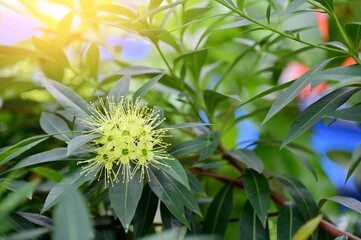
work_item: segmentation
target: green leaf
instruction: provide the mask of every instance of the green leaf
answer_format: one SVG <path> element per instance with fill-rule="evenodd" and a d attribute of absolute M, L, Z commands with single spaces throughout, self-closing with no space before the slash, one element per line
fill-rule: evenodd
<path fill-rule="evenodd" d="M 354 106 L 349 108 L 343 109 L 341 109 L 337 111 L 328 113 L 327 116 L 348 121 L 352 121 L 354 122 L 361 123 L 361 117 L 360 119 L 361 113 L 361 106 Z"/>
<path fill-rule="evenodd" d="M 296 232 L 305 222 L 301 214 L 296 205 L 294 202 L 285 202 L 282 207 L 279 213 L 277 223 L 277 239 L 282 240 L 291 240 L 293 236 Z"/>
<path fill-rule="evenodd" d="M 227 154 L 239 161 L 243 163 L 249 168 L 253 169 L 259 173 L 262 173 L 264 166 L 262 161 L 257 155 L 257 154 L 250 150 L 246 149 L 238 149 L 236 150 L 232 150 L 226 151 L 226 155 Z"/>
<path fill-rule="evenodd" d="M 164 1 L 162 0 L 150 0 L 148 7 L 148 11 L 149 11 L 156 8 L 160 6 L 160 4 Z"/>
<path fill-rule="evenodd" d="M 3 222 L 6 216 L 15 210 L 18 206 L 32 191 L 32 190 L 36 184 L 36 182 L 35 182 L 24 185 L 15 192 L 10 193 L 0 201 L 0 221 Z"/>
<path fill-rule="evenodd" d="M 59 201 L 59 197 L 64 193 L 65 189 L 69 184 L 75 189 L 82 185 L 84 183 L 92 179 L 95 176 L 92 174 L 87 174 L 89 175 L 82 174 L 82 169 L 76 169 L 64 177 L 61 181 L 54 186 L 49 193 L 46 199 L 43 207 L 41 211 L 41 215 L 42 214 L 53 206 Z"/>
<path fill-rule="evenodd" d="M 333 0 L 315 0 L 320 3 L 330 11 L 332 12 L 334 11 L 334 7 Z"/>
<path fill-rule="evenodd" d="M 65 44 L 69 34 L 73 20 L 74 15 L 73 11 L 71 11 L 63 17 L 59 23 L 58 28 L 56 34 L 56 43 L 61 47 L 63 47 Z"/>
<path fill-rule="evenodd" d="M 16 240 L 33 239 L 37 239 L 43 235 L 49 232 L 51 230 L 44 228 L 38 228 L 36 229 L 24 230 L 20 232 L 11 234 L 4 237 L 0 237 L 0 240 Z"/>
<path fill-rule="evenodd" d="M 354 151 L 352 155 L 350 166 L 349 168 L 345 182 L 345 184 L 359 165 L 361 161 L 361 145 L 360 143 Z"/>
<path fill-rule="evenodd" d="M 230 99 L 235 100 L 240 102 L 240 100 L 238 97 L 225 95 L 217 92 L 215 91 L 210 90 L 206 89 L 208 90 L 204 90 L 203 95 L 204 101 L 208 110 L 208 112 L 209 116 L 213 116 L 215 110 L 217 106 L 217 105 L 226 100 Z"/>
<path fill-rule="evenodd" d="M 265 91 L 264 91 L 248 100 L 240 104 L 240 106 L 242 106 L 257 99 L 261 98 L 265 96 L 278 91 L 288 87 L 296 81 L 294 80 L 287 82 L 280 85 L 275 86 L 270 88 Z"/>
<path fill-rule="evenodd" d="M 224 166 L 223 164 L 216 162 L 202 162 L 198 163 L 192 166 L 192 167 L 197 168 L 203 168 L 208 169 L 215 168 L 219 168 Z"/>
<path fill-rule="evenodd" d="M 207 142 L 202 140 L 188 140 L 190 141 L 185 141 L 178 144 L 171 148 L 168 152 L 175 157 L 185 155 L 187 154 L 196 152 L 203 148 L 207 146 Z"/>
<path fill-rule="evenodd" d="M 205 219 L 203 228 L 203 232 L 206 233 L 213 234 L 210 239 L 214 239 L 215 235 L 223 237 L 226 231 L 228 225 L 232 210 L 233 206 L 233 184 L 228 184 L 221 189 L 211 203 L 208 209 Z"/>
<path fill-rule="evenodd" d="M 118 4 L 102 4 L 94 7 L 90 8 L 85 11 L 84 12 L 85 16 L 87 16 L 91 17 L 91 16 L 94 12 L 95 11 L 101 11 L 109 13 L 114 14 L 125 16 L 131 19 L 135 19 L 138 17 L 133 11 L 128 8 L 125 7 Z"/>
<path fill-rule="evenodd" d="M 143 238 L 140 240 L 164 240 L 177 239 L 178 234 L 177 232 L 172 230 L 167 230 L 169 231 L 163 231 L 160 233 L 156 233 Z"/>
<path fill-rule="evenodd" d="M 0 167 L 11 160 L 28 150 L 42 142 L 49 138 L 49 136 L 47 135 L 38 135 L 40 136 L 31 137 L 21 141 L 18 143 L 8 148 L 2 152 L 0 154 Z"/>
<path fill-rule="evenodd" d="M 120 75 L 124 75 L 129 74 L 132 76 L 137 75 L 154 74 L 160 74 L 164 72 L 163 70 L 146 66 L 139 66 L 135 65 L 135 66 L 126 67 L 116 72 L 116 74 Z"/>
<path fill-rule="evenodd" d="M 237 0 L 237 5 L 239 9 L 243 12 L 244 7 L 245 3 L 245 0 Z"/>
<path fill-rule="evenodd" d="M 59 46 L 52 42 L 48 40 L 41 39 L 34 36 L 33 36 L 31 40 L 34 46 L 40 51 L 57 62 L 62 66 L 65 67 L 69 67 L 70 65 L 67 57 L 64 52 Z"/>
<path fill-rule="evenodd" d="M 180 56 L 174 60 L 174 66 L 178 66 L 176 65 L 181 61 L 183 61 L 186 65 L 193 75 L 194 79 L 198 79 L 201 69 L 205 63 L 208 55 L 208 49 L 202 49 L 200 50 L 194 51 Z"/>
<path fill-rule="evenodd" d="M 54 114 L 50 113 L 42 112 L 40 119 L 40 125 L 43 130 L 48 134 L 50 135 L 51 134 L 63 132 L 69 132 L 71 131 L 68 126 L 66 122 L 61 118 Z M 71 134 L 65 134 L 63 135 L 55 135 L 54 137 L 61 140 L 65 142 L 70 141 Z"/>
<path fill-rule="evenodd" d="M 122 224 L 125 232 L 128 232 L 129 226 L 132 220 L 142 193 L 143 183 L 140 171 L 136 171 L 133 177 L 128 182 L 126 178 L 125 180 L 113 184 L 115 185 L 109 188 L 109 198 L 111 205 L 115 212 L 118 218 Z"/>
<path fill-rule="evenodd" d="M 63 174 L 56 170 L 50 168 L 44 167 L 37 167 L 32 169 L 31 168 L 31 172 L 33 172 L 38 174 L 41 176 L 45 177 L 45 178 L 57 183 L 61 181 L 64 176 Z"/>
<path fill-rule="evenodd" d="M 271 14 L 272 6 L 270 3 L 269 6 L 268 6 L 266 11 L 267 21 L 270 26 L 270 18 Z"/>
<path fill-rule="evenodd" d="M 203 140 L 206 141 L 206 146 L 200 150 L 201 154 L 199 158 L 199 161 L 201 161 L 209 158 L 216 150 L 218 146 L 220 136 L 220 132 L 218 131 L 211 131 L 213 132 L 208 132 L 196 138 L 199 140 Z"/>
<path fill-rule="evenodd" d="M 353 44 L 355 49 L 358 49 L 360 44 L 361 38 L 361 22 L 350 22 L 352 23 L 348 23 L 345 25 L 345 29 Z"/>
<path fill-rule="evenodd" d="M 8 189 L 14 192 L 18 191 L 19 189 L 20 188 L 28 184 L 29 183 L 23 180 L 11 180 L 4 178 L 5 179 L 0 179 L 0 190 L 4 186 Z M 31 190 L 28 195 L 26 197 L 31 200 L 32 198 L 33 193 Z"/>
<path fill-rule="evenodd" d="M 99 59 L 100 58 L 99 53 L 100 55 L 98 46 L 96 43 L 92 43 L 88 49 L 85 58 L 85 63 L 93 79 L 96 80 L 98 79 L 98 75 Z"/>
<path fill-rule="evenodd" d="M 294 81 L 292 85 L 282 94 L 278 97 L 276 101 L 272 104 L 271 108 L 269 111 L 262 124 L 263 124 L 267 121 L 273 116 L 281 110 L 287 105 L 311 82 L 311 78 L 310 77 L 316 72 L 323 69 L 328 63 L 334 59 L 335 58 L 331 58 L 324 61 L 318 64 L 312 68 L 300 77 Z"/>
<path fill-rule="evenodd" d="M 160 211 L 162 223 L 165 230 L 169 230 L 171 229 L 179 234 L 182 224 L 178 219 L 174 217 L 164 204 L 165 203 L 161 203 L 160 207 Z"/>
<path fill-rule="evenodd" d="M 170 4 L 158 7 L 147 12 L 138 18 L 133 21 L 133 23 L 135 23 L 149 16 L 151 17 L 155 14 L 162 11 L 172 8 L 180 4 L 182 4 L 186 2 L 188 0 L 181 0 Z"/>
<path fill-rule="evenodd" d="M 188 221 L 185 217 L 184 204 L 181 197 L 178 192 L 169 181 L 169 179 L 165 177 L 166 175 L 161 171 L 151 166 L 149 169 L 149 180 L 148 182 L 152 190 L 158 197 L 167 207 L 172 214 L 179 220 L 189 228 L 190 228 Z"/>
<path fill-rule="evenodd" d="M 303 163 L 312 174 L 315 178 L 316 181 L 318 181 L 318 179 L 317 175 L 309 161 L 302 155 L 297 151 L 293 149 L 293 148 L 289 146 L 285 146 L 285 148 L 291 152 L 293 154 L 299 159 L 300 159 L 302 163 Z"/>
<path fill-rule="evenodd" d="M 93 238 L 93 232 L 91 220 L 90 216 L 89 211 L 86 206 L 86 201 L 80 193 L 70 186 L 66 186 L 59 203 L 56 207 L 54 211 L 54 226 L 53 239 L 58 240 L 62 240 L 66 239 L 71 240 L 88 240 Z"/>
<path fill-rule="evenodd" d="M 60 82 L 63 80 L 64 76 L 64 67 L 60 66 L 59 63 L 52 61 L 42 60 L 39 62 L 40 66 L 41 70 L 42 70 L 46 77 Z"/>
<path fill-rule="evenodd" d="M 275 177 L 276 179 L 280 181 L 292 197 L 296 203 L 299 210 L 305 221 L 307 221 L 317 216 L 318 212 L 317 206 L 315 201 L 310 193 L 300 181 L 293 177 L 288 175 L 280 175 Z"/>
<path fill-rule="evenodd" d="M 267 179 L 265 178 L 263 174 L 258 173 L 251 169 L 246 169 L 243 177 L 245 190 L 249 201 L 255 211 L 263 226 L 266 226 L 266 224 L 270 202 L 270 190 Z"/>
<path fill-rule="evenodd" d="M 224 2 L 235 8 L 236 8 L 236 7 L 232 0 L 221 0 Z"/>
<path fill-rule="evenodd" d="M 174 129 L 179 128 L 195 127 L 204 126 L 210 125 L 212 124 L 202 123 L 180 123 L 182 124 L 177 124 L 165 127 L 164 128 Z"/>
<path fill-rule="evenodd" d="M 253 209 L 249 201 L 247 201 L 244 206 L 243 209 L 239 223 L 239 240 L 251 240 L 249 239 L 258 240 L 268 240 L 269 238 L 269 233 L 268 226 L 265 227 L 267 228 L 263 228 L 262 224 L 257 217 L 256 213 Z"/>
<path fill-rule="evenodd" d="M 323 215 L 321 214 L 316 217 L 310 220 L 303 225 L 296 233 L 292 239 L 293 240 L 307 240 L 317 228 L 319 224 L 322 219 Z"/>
<path fill-rule="evenodd" d="M 100 136 L 100 134 L 88 134 L 86 135 L 81 135 L 74 138 L 68 143 L 67 150 L 67 156 L 69 156 L 71 155 L 77 150 L 83 146 L 90 141 Z"/>
<path fill-rule="evenodd" d="M 189 191 L 190 189 L 190 187 L 186 173 L 183 167 L 177 159 L 171 155 L 167 156 L 171 159 L 166 160 L 162 159 L 158 159 L 156 160 L 162 164 L 157 164 L 155 161 L 154 163 L 157 167 L 171 176 L 186 187 Z"/>
<path fill-rule="evenodd" d="M 357 212 L 361 214 L 361 202 L 356 199 L 349 197 L 339 196 L 335 196 L 333 197 L 325 198 L 320 200 L 318 206 L 319 211 L 327 200 L 332 201 L 333 201 L 340 204 Z"/>
<path fill-rule="evenodd" d="M 44 164 L 51 162 L 58 161 L 67 160 L 67 157 L 66 152 L 67 152 L 66 148 L 57 148 L 50 150 L 33 155 L 30 156 L 22 160 L 17 164 L 9 169 L 6 170 L 1 172 L 0 175 L 13 170 L 28 167 L 32 167 L 37 165 Z"/>
<path fill-rule="evenodd" d="M 78 118 L 83 120 L 87 120 L 91 114 L 91 106 L 72 90 L 64 85 L 58 82 L 56 82 L 52 80 L 43 78 L 42 81 L 44 85 L 47 89 L 65 109 L 71 113 Z"/>
<path fill-rule="evenodd" d="M 206 197 L 207 195 L 202 186 L 202 185 L 198 179 L 198 178 L 188 171 L 186 172 L 187 174 L 189 183 L 192 190 L 193 191 L 197 192 Z"/>
<path fill-rule="evenodd" d="M 335 47 L 345 51 L 349 51 L 349 49 L 342 43 L 338 41 L 334 41 L 330 42 L 326 42 L 320 45 L 327 45 Z"/>
<path fill-rule="evenodd" d="M 165 74 L 163 73 L 156 76 L 150 80 L 137 90 L 133 95 L 133 99 L 136 100 L 137 98 L 141 98 L 149 91 L 151 87 L 157 83 L 162 77 Z"/>
<path fill-rule="evenodd" d="M 22 57 L 26 58 L 27 57 L 34 58 L 38 59 L 39 57 L 41 59 L 46 57 L 40 53 L 24 48 L 12 46 L 0 46 L 0 55 L 6 55 Z"/>
<path fill-rule="evenodd" d="M 143 189 L 143 191 L 139 202 L 134 216 L 134 235 L 135 239 L 138 239 L 148 234 L 149 231 L 152 227 L 153 222 L 158 206 L 158 199 L 156 195 L 152 192 L 149 186 L 149 184 L 146 184 Z"/>
<path fill-rule="evenodd" d="M 129 87 L 131 78 L 130 74 L 127 73 L 118 81 L 117 82 L 110 91 L 108 95 L 109 98 L 114 98 L 114 102 L 117 103 L 118 103 L 121 101 L 122 97 L 126 97 L 127 94 L 129 90 Z"/>
<path fill-rule="evenodd" d="M 334 111 L 343 104 L 355 93 L 360 90 L 360 88 L 348 87 L 338 89 L 326 95 L 308 107 L 302 112 L 298 116 L 292 124 L 289 131 L 286 136 L 280 148 L 282 148 L 294 139 L 306 131 L 323 118 L 323 116 Z"/>

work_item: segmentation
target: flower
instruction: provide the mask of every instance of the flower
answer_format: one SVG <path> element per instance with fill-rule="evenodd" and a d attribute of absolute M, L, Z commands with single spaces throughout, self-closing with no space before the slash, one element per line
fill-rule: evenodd
<path fill-rule="evenodd" d="M 165 119 L 160 118 L 159 112 L 145 106 L 139 108 L 139 98 L 134 101 L 132 98 L 128 98 L 122 97 L 119 103 L 115 103 L 113 97 L 107 97 L 107 106 L 101 98 L 100 101 L 101 108 L 95 107 L 92 103 L 92 114 L 88 120 L 82 122 L 90 129 L 89 133 L 97 133 L 101 136 L 93 140 L 89 145 L 96 156 L 88 160 L 78 162 L 89 164 L 83 168 L 83 173 L 88 174 L 94 171 L 99 175 L 98 181 L 103 173 L 107 183 L 119 182 L 119 174 L 123 175 L 123 182 L 133 178 L 136 171 L 141 170 L 141 177 L 143 179 L 146 171 L 149 178 L 149 174 L 148 170 L 149 164 L 159 169 L 158 165 L 168 166 L 163 160 L 171 159 L 165 150 L 169 144 L 163 142 L 163 137 L 168 137 L 166 130 L 158 127 Z"/>

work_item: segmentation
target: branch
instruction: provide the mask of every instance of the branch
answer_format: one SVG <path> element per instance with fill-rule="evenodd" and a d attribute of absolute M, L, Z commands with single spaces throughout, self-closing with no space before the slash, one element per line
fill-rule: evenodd
<path fill-rule="evenodd" d="M 325 231 L 335 236 L 339 236 L 346 235 L 351 240 L 361 240 L 361 239 L 354 235 L 347 232 L 343 231 L 332 224 L 324 220 L 321 220 L 319 227 Z M 242 180 L 229 178 L 218 174 L 216 173 L 201 171 L 193 170 L 187 170 L 190 172 L 197 175 L 200 175 L 212 177 L 221 181 L 228 183 L 230 182 L 234 183 L 237 187 L 244 188 L 244 185 Z M 275 202 L 281 205 L 282 205 L 289 200 L 275 192 L 271 190 L 271 197 L 274 201 Z"/>

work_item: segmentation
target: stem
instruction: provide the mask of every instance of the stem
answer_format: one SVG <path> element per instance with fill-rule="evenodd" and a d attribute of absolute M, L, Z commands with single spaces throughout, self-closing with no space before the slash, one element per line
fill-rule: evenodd
<path fill-rule="evenodd" d="M 325 231 L 335 236 L 339 236 L 346 235 L 351 240 L 361 240 L 361 239 L 354 235 L 347 232 L 343 231 L 332 224 L 324 220 L 321 220 L 319 227 Z M 208 172 L 193 170 L 187 170 L 190 172 L 197 175 L 200 175 L 212 177 L 219 180 L 227 183 L 231 182 L 235 184 L 237 187 L 244 188 L 244 185 L 242 180 L 229 178 L 218 174 L 216 173 Z M 277 193 L 271 190 L 271 198 L 277 203 L 281 205 L 282 205 L 289 200 L 285 198 Z"/>
<path fill-rule="evenodd" d="M 215 0 L 219 3 L 233 11 L 240 15 L 242 17 L 266 29 L 276 33 L 282 36 L 293 40 L 298 42 L 324 50 L 331 51 L 343 54 L 351 55 L 350 52 L 349 52 L 342 50 L 328 47 L 315 44 L 312 43 L 298 38 L 287 34 L 281 31 L 263 23 L 251 17 L 246 15 L 239 10 L 229 5 L 228 5 L 220 0 Z"/>

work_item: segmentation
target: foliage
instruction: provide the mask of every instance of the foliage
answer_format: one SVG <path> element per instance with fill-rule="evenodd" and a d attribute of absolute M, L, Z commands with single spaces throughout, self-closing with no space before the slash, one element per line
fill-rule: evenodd
<path fill-rule="evenodd" d="M 360 1 L 313 0 L 273 1 L 217 0 L 213 1 L 193 0 L 151 0 L 141 4 L 130 1 L 117 2 L 110 0 L 51 0 L 45 1 L 67 11 L 59 20 L 39 10 L 39 0 L 19 0 L 19 8 L 0 1 L 2 6 L 32 17 L 42 24 L 39 35 L 13 45 L 0 45 L 1 149 L 0 160 L 0 233 L 3 239 L 53 238 L 58 239 L 236 239 L 336 239 L 360 239 L 360 221 L 349 221 L 346 233 L 329 220 L 341 216 L 336 205 L 328 204 L 320 211 L 327 200 L 338 203 L 361 214 L 361 204 L 357 199 L 340 196 L 320 166 L 319 158 L 310 147 L 310 129 L 323 119 L 331 125 L 338 119 L 360 123 L 361 60 L 359 56 L 360 36 Z M 111 44 L 111 39 L 121 40 L 131 36 L 133 42 L 146 41 L 147 56 L 141 60 L 128 59 L 122 55 L 131 45 Z M 315 89 L 327 83 L 327 89 L 312 104 L 299 110 L 296 101 L 306 87 Z M 285 67 L 296 60 L 311 68 L 301 76 L 284 83 L 278 81 Z M 329 18 L 330 39 L 321 39 L 314 19 L 316 13 Z M 260 138 L 242 138 L 238 127 L 250 122 L 260 128 Z M 349 158 L 347 181 L 360 165 L 360 144 Z M 338 66 L 347 57 L 356 63 L 349 66 Z M 140 46 L 133 54 L 141 52 Z"/>

